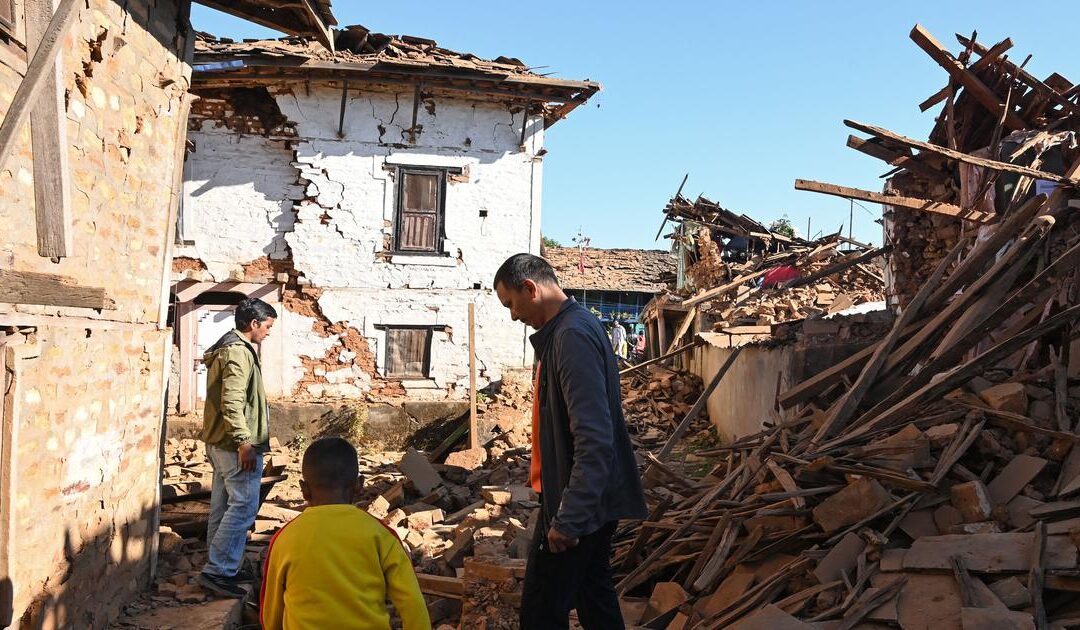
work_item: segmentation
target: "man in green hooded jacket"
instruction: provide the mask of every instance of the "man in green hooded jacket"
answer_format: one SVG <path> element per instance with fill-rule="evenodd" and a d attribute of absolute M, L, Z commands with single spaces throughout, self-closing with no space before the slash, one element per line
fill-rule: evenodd
<path fill-rule="evenodd" d="M 207 536 L 208 560 L 199 577 L 200 584 L 218 594 L 229 597 L 243 597 L 246 592 L 242 585 L 253 581 L 254 575 L 242 566 L 247 533 L 254 521 L 258 508 L 264 453 L 269 450 L 268 409 L 257 346 L 268 336 L 277 316 L 275 309 L 258 298 L 249 298 L 238 304 L 235 315 L 236 329 L 227 333 L 205 352 L 204 363 L 207 367 L 207 387 L 202 438 L 214 472 Z"/>

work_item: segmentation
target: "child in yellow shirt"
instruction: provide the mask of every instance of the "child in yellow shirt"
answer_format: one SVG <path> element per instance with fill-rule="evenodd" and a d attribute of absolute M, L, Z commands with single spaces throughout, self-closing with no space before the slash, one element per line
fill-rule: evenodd
<path fill-rule="evenodd" d="M 360 488 L 357 451 L 342 438 L 327 438 L 313 442 L 303 457 L 301 488 L 308 507 L 273 537 L 267 554 L 260 600 L 261 624 L 265 629 L 390 629 L 390 618 L 386 602 L 392 601 L 403 623 L 404 630 L 429 630 L 431 626 L 426 606 L 409 557 L 396 535 L 379 521 L 353 504 Z"/>

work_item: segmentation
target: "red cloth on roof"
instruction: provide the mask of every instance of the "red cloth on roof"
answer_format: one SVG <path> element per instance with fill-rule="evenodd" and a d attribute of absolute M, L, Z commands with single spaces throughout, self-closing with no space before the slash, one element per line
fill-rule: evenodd
<path fill-rule="evenodd" d="M 800 271 L 796 267 L 789 265 L 781 265 L 773 268 L 767 271 L 763 277 L 762 288 L 768 288 L 781 285 L 786 282 L 801 277 Z"/>

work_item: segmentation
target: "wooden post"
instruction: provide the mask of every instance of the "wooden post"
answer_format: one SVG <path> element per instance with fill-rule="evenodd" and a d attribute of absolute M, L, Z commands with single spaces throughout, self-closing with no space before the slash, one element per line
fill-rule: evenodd
<path fill-rule="evenodd" d="M 15 427 L 14 418 L 14 382 L 10 390 L 11 396 L 8 396 L 7 364 L 9 360 L 9 348 L 0 338 L 0 627 L 8 627 L 12 621 L 14 591 L 12 581 L 12 570 L 10 553 L 11 533 L 14 522 L 12 496 L 14 467 L 13 463 Z M 12 352 L 10 359 L 13 370 L 15 357 Z"/>
<path fill-rule="evenodd" d="M 477 412 L 476 371 L 475 330 L 475 304 L 470 302 L 468 306 L 469 362 L 470 394 L 470 421 L 469 425 L 470 439 L 470 449 L 479 449 L 479 436 Z"/>
<path fill-rule="evenodd" d="M 38 250 L 39 255 L 53 260 L 71 255 L 72 243 L 70 189 L 70 180 L 62 55 L 58 53 L 43 77 L 42 95 L 31 106 L 30 116 Z M 26 0 L 25 9 L 27 38 L 29 45 L 37 47 L 39 42 L 44 43 L 54 11 L 54 0 Z"/>
<path fill-rule="evenodd" d="M 5 170 L 8 158 L 13 154 L 19 131 L 29 117 L 35 101 L 45 87 L 49 76 L 53 76 L 54 62 L 62 47 L 64 38 L 79 13 L 79 9 L 84 3 L 79 0 L 62 0 L 56 12 L 49 23 L 28 66 L 27 71 L 14 96 L 7 112 L 0 126 L 0 170 Z"/>

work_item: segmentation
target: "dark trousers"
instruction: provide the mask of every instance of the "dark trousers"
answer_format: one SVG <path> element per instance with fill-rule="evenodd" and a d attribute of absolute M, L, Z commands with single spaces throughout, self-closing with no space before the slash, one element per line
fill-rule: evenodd
<path fill-rule="evenodd" d="M 617 524 L 612 522 L 593 533 L 580 538 L 578 545 L 562 553 L 553 553 L 548 548 L 546 519 L 540 518 L 537 524 L 527 566 L 521 605 L 520 630 L 559 630 L 569 628 L 569 612 L 576 608 L 581 626 L 586 630 L 621 630 L 625 628 L 613 582 L 610 564 L 611 539 Z"/>

